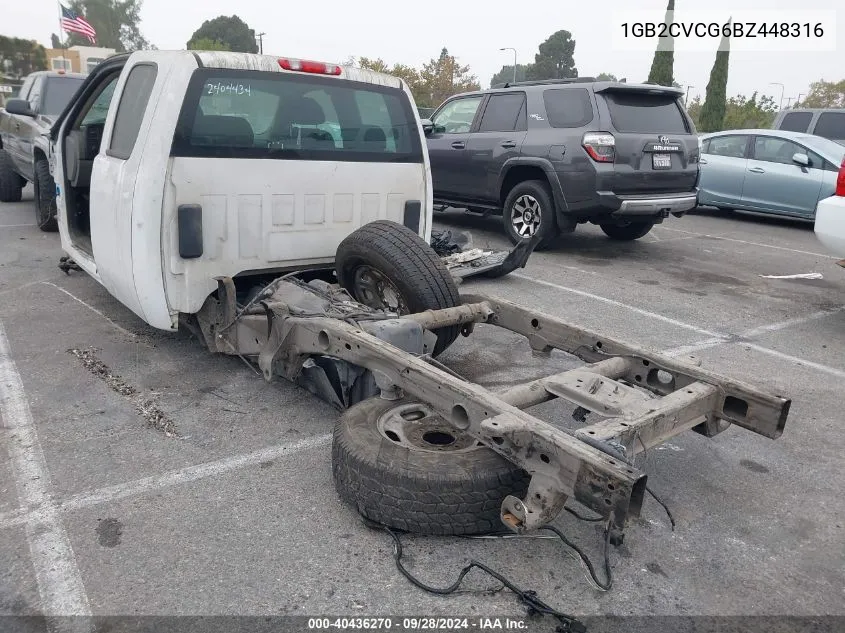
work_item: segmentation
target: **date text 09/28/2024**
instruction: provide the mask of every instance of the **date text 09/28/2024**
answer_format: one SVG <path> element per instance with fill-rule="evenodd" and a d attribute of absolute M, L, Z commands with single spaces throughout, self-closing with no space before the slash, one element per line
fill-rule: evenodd
<path fill-rule="evenodd" d="M 320 617 L 308 618 L 308 630 L 384 630 L 407 631 L 438 631 L 465 630 L 527 630 L 527 624 L 524 619 L 504 617 L 481 617 L 475 616 L 470 618 L 464 617 L 404 617 L 400 618 L 382 617 Z"/>

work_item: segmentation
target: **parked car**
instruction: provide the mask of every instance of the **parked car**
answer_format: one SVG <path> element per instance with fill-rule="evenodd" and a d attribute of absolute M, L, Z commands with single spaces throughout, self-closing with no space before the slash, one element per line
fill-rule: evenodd
<path fill-rule="evenodd" d="M 845 154 L 845 147 L 822 137 L 800 133 L 765 129 L 727 130 L 702 136 L 701 176 L 699 188 L 699 204 L 727 210 L 741 210 L 812 219 L 819 201 L 832 195 L 836 187 L 837 175 Z"/>
<path fill-rule="evenodd" d="M 57 231 L 55 195 L 55 187 L 50 173 L 48 133 L 55 119 L 61 112 L 84 80 L 84 75 L 71 73 L 40 71 L 27 76 L 17 96 L 6 103 L 5 110 L 0 110 L 0 202 L 12 202 L 21 200 L 22 189 L 28 181 L 34 183 L 37 225 L 44 231 Z"/>
<path fill-rule="evenodd" d="M 814 231 L 819 241 L 835 255 L 842 258 L 838 265 L 845 267 L 845 159 L 839 169 L 835 190 L 832 196 L 820 200 L 817 206 L 815 218 Z"/>
<path fill-rule="evenodd" d="M 681 215 L 696 206 L 699 154 L 695 126 L 681 105 L 682 92 L 674 88 L 580 79 L 509 83 L 506 87 L 461 94 L 446 100 L 425 124 L 436 204 L 467 209 L 472 212 L 502 214 L 505 231 L 513 242 L 534 238 L 546 247 L 559 232 L 572 232 L 579 223 L 594 222 L 612 239 L 631 240 L 641 238 L 670 213 Z"/>
<path fill-rule="evenodd" d="M 778 114 L 773 123 L 773 129 L 818 135 L 838 143 L 845 145 L 845 109 L 826 108 L 822 109 L 799 108 L 782 111 Z"/>

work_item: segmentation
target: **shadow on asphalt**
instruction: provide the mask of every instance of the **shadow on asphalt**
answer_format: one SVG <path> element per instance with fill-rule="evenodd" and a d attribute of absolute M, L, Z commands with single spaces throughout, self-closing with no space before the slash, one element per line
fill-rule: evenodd
<path fill-rule="evenodd" d="M 699 207 L 688 214 L 712 217 L 719 217 L 761 225 L 790 227 L 809 231 L 813 231 L 813 222 L 810 220 L 785 217 L 747 211 L 741 211 L 723 210 L 712 207 Z"/>

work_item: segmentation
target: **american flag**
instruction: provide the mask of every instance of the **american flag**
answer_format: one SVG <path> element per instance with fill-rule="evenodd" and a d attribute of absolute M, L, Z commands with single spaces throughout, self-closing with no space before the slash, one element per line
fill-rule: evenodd
<path fill-rule="evenodd" d="M 93 26 L 80 15 L 74 11 L 60 4 L 62 14 L 61 25 L 65 31 L 78 33 L 84 36 L 92 43 L 96 43 L 96 32 Z"/>

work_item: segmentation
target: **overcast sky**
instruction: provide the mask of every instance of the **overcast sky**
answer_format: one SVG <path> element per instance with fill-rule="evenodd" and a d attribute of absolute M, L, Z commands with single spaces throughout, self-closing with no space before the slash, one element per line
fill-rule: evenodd
<path fill-rule="evenodd" d="M 182 49 L 202 20 L 235 13 L 257 31 L 264 31 L 264 53 L 342 62 L 350 56 L 381 57 L 389 63 L 399 62 L 417 66 L 438 55 L 443 46 L 473 70 L 484 88 L 502 65 L 512 63 L 513 51 L 499 51 L 500 47 L 515 47 L 520 63 L 532 62 L 538 45 L 558 29 L 568 29 L 576 40 L 575 61 L 581 77 L 608 72 L 635 82 L 647 79 L 653 52 L 624 50 L 617 44 L 620 27 L 613 24 L 614 11 L 643 10 L 643 16 L 662 15 L 667 0 L 613 0 L 570 2 L 555 0 L 533 0 L 525 2 L 494 0 L 431 0 L 416 2 L 379 0 L 290 2 L 267 0 L 143 0 L 141 31 L 159 49 Z M 845 77 L 845 4 L 838 0 L 708 0 L 705 10 L 725 21 L 736 10 L 760 10 L 761 19 L 787 19 L 786 11 L 839 8 L 836 25 L 825 25 L 838 31 L 835 52 L 731 52 L 728 95 L 757 91 L 780 99 L 780 87 L 769 85 L 770 81 L 784 84 L 784 99 L 806 93 L 809 83 L 818 79 L 839 80 Z M 50 33 L 58 30 L 58 9 L 55 0 L 7 1 L 0 12 L 0 34 L 35 39 L 49 47 Z M 691 85 L 690 98 L 704 92 L 714 58 L 714 52 L 676 52 L 674 72 L 677 83 Z M 686 6 L 700 16 L 701 3 L 689 0 L 676 0 L 676 20 L 682 20 Z"/>

